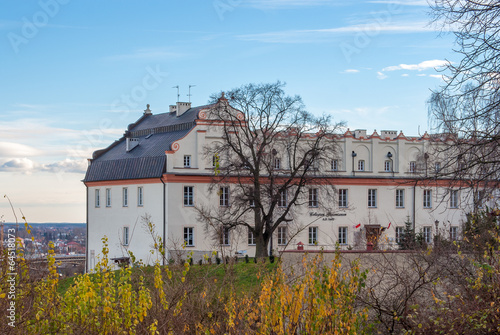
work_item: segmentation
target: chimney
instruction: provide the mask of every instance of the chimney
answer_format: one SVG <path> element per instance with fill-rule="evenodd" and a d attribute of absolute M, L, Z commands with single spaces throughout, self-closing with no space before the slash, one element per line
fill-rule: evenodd
<path fill-rule="evenodd" d="M 170 105 L 169 108 L 169 112 L 171 113 L 176 112 L 177 108 L 177 105 Z"/>
<path fill-rule="evenodd" d="M 139 139 L 137 138 L 126 138 L 126 151 L 128 152 L 130 151 L 137 146 L 138 146 L 139 142 Z"/>
<path fill-rule="evenodd" d="M 366 131 L 366 129 L 356 129 L 354 132 L 354 136 L 355 138 L 359 138 L 364 137 L 362 138 L 367 138 Z"/>
<path fill-rule="evenodd" d="M 152 115 L 152 111 L 150 110 L 150 106 L 151 105 L 147 104 L 147 108 L 148 109 L 144 110 L 144 115 Z"/>
<path fill-rule="evenodd" d="M 176 109 L 176 114 L 178 117 L 185 113 L 185 112 L 191 108 L 191 103 L 189 102 L 177 102 Z"/>
<path fill-rule="evenodd" d="M 381 132 L 381 136 L 379 136 L 383 139 L 393 139 L 397 137 L 397 131 L 393 130 L 382 130 Z"/>

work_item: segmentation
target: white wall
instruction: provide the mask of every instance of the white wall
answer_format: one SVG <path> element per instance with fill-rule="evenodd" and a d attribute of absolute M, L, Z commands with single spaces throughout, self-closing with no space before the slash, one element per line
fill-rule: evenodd
<path fill-rule="evenodd" d="M 161 236 L 163 232 L 163 210 L 162 201 L 163 185 L 159 179 L 154 183 L 110 185 L 102 181 L 101 185 L 88 187 L 89 198 L 88 203 L 89 216 L 88 221 L 88 253 L 89 257 L 88 262 L 89 269 L 92 269 L 97 261 L 97 256 L 102 253 L 102 238 L 107 235 L 109 248 L 109 258 L 128 256 L 126 251 L 131 250 L 139 261 L 140 258 L 145 262 L 151 262 L 154 258 L 149 251 L 153 241 L 151 235 L 147 232 L 142 218 L 146 215 L 150 215 L 152 221 L 156 226 L 156 233 Z M 125 226 L 129 227 L 129 246 L 123 245 L 123 230 Z M 124 208 L 122 194 L 124 186 L 128 188 L 128 206 Z M 143 206 L 138 206 L 137 198 L 138 194 L 138 187 L 143 187 Z M 106 207 L 106 188 L 111 189 L 111 207 Z M 95 189 L 100 189 L 100 208 L 95 207 Z M 96 257 L 90 257 L 93 250 Z"/>

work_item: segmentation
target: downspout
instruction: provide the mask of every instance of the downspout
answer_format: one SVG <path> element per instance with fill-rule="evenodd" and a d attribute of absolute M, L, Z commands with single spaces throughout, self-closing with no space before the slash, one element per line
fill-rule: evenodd
<path fill-rule="evenodd" d="M 416 186 L 417 182 L 415 182 L 415 183 L 413 186 L 413 198 L 412 215 L 413 233 L 415 233 L 416 223 L 415 225 L 416 213 Z"/>
<path fill-rule="evenodd" d="M 164 254 L 162 258 L 162 262 L 163 266 L 165 266 L 166 252 L 166 206 L 166 197 L 165 193 L 166 189 L 166 185 L 164 181 L 160 178 L 161 183 L 162 181 L 163 187 L 163 234 L 163 248 Z"/>
<path fill-rule="evenodd" d="M 88 204 L 89 192 L 88 187 L 85 183 L 86 189 L 86 256 L 85 269 L 85 273 L 88 273 L 89 261 L 90 261 L 89 256 L 89 209 L 88 211 L 89 206 Z"/>

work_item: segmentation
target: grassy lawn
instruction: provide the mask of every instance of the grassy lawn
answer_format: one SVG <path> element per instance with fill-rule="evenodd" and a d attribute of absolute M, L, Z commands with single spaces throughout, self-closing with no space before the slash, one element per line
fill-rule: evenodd
<path fill-rule="evenodd" d="M 243 258 L 238 263 L 232 264 L 202 264 L 204 265 L 193 264 L 190 269 L 186 277 L 186 281 L 191 283 L 195 286 L 205 283 L 210 285 L 214 289 L 225 291 L 227 293 L 228 288 L 233 287 L 235 295 L 254 294 L 259 292 L 261 282 L 267 275 L 272 274 L 277 267 L 277 258 L 274 263 L 270 263 L 268 259 L 266 263 L 255 263 L 251 258 L 249 263 L 245 263 Z M 153 267 L 151 266 L 144 267 L 135 269 L 137 274 L 143 275 L 147 286 L 152 285 Z M 62 294 L 74 283 L 76 277 L 69 277 L 59 280 L 58 292 Z M 173 276 L 173 280 L 180 280 L 184 267 L 179 265 L 170 265 L 169 268 L 172 272 Z"/>

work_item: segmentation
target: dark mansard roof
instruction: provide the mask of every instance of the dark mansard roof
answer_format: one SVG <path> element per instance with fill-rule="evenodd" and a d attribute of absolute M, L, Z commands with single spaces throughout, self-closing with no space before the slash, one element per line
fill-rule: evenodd
<path fill-rule="evenodd" d="M 170 150 L 173 143 L 187 135 L 194 127 L 200 111 L 210 107 L 209 105 L 190 108 L 178 117 L 175 112 L 156 114 L 145 114 L 137 121 L 129 126 L 123 137 L 116 141 L 105 149 L 95 151 L 83 182 L 147 178 L 159 178 L 165 173 L 166 165 L 166 157 L 165 152 Z M 125 150 L 127 138 L 133 138 L 138 140 L 138 145 L 129 151 Z"/>

